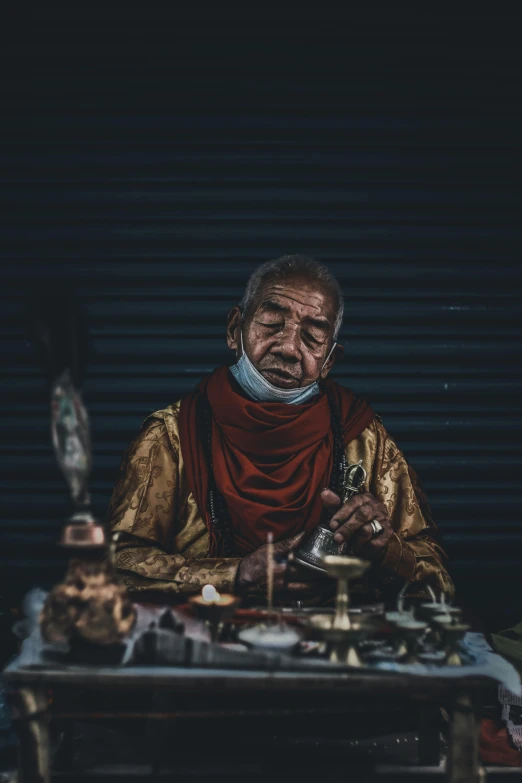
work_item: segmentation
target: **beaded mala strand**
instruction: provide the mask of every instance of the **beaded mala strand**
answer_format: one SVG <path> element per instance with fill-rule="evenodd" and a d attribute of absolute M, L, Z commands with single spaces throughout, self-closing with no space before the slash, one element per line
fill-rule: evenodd
<path fill-rule="evenodd" d="M 329 391 L 328 398 L 333 438 L 333 460 L 332 471 L 330 479 L 329 488 L 341 498 L 343 494 L 343 487 L 345 474 L 348 464 L 345 452 L 344 445 L 343 429 L 338 408 L 332 394 Z"/>
<path fill-rule="evenodd" d="M 204 397 L 204 435 L 203 442 L 208 468 L 209 486 L 207 508 L 209 514 L 211 527 L 218 541 L 218 546 L 224 557 L 232 557 L 237 555 L 232 524 L 226 503 L 216 484 L 213 468 L 212 453 L 212 415 L 210 406 L 206 397 Z M 334 492 L 342 498 L 344 476 L 347 466 L 347 462 L 344 448 L 343 429 L 337 405 L 331 394 L 328 394 L 333 441 L 333 461 L 329 487 Z"/>
<path fill-rule="evenodd" d="M 225 501 L 215 482 L 212 457 L 212 415 L 210 406 L 206 397 L 203 397 L 204 405 L 204 435 L 203 442 L 207 460 L 209 485 L 207 508 L 209 514 L 211 529 L 215 534 L 218 542 L 218 546 L 226 557 L 232 557 L 236 554 L 234 536 L 231 521 Z"/>

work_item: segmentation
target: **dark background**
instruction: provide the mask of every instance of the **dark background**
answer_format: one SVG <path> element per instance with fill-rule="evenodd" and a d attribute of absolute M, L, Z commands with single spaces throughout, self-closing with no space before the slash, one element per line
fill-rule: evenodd
<path fill-rule="evenodd" d="M 41 6 L 31 21 L 33 34 L 23 41 L 8 41 L 4 53 L 1 195 L 2 245 L 1 319 L 3 336 L 0 476 L 2 484 L 0 563 L 4 602 L 12 607 L 29 586 L 53 584 L 64 569 L 55 545 L 68 510 L 67 492 L 51 451 L 47 386 L 33 349 L 24 336 L 23 299 L 28 290 L 61 292 L 70 285 L 84 301 L 89 329 L 89 366 L 83 393 L 91 414 L 94 445 L 93 495 L 96 512 L 103 517 L 123 451 L 147 414 L 176 400 L 217 364 L 231 360 L 223 338 L 226 313 L 238 300 L 249 273 L 262 261 L 295 251 L 312 254 L 328 264 L 346 291 L 347 313 L 342 335 L 347 356 L 334 375 L 369 400 L 422 478 L 451 558 L 460 601 L 472 606 L 495 629 L 522 619 L 520 500 L 521 439 L 520 296 L 520 64 L 517 15 L 504 12 L 481 16 L 412 10 L 393 4 L 340 18 L 324 16 L 223 17 L 222 11 L 168 15 L 155 9 L 84 12 Z"/>

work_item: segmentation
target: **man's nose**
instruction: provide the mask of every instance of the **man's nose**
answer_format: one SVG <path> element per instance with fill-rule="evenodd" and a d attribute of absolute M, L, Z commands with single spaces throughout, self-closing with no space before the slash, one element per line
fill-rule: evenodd
<path fill-rule="evenodd" d="M 287 361 L 295 362 L 300 361 L 302 357 L 301 350 L 299 329 L 289 327 L 284 329 L 280 339 L 277 344 L 274 350 L 278 353 Z"/>

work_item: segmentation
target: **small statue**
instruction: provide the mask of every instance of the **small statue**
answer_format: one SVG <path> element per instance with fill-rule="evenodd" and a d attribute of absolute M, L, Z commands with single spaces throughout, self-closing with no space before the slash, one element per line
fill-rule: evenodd
<path fill-rule="evenodd" d="M 60 642 L 78 639 L 100 645 L 109 645 L 118 643 L 132 630 L 136 617 L 135 609 L 127 594 L 125 587 L 115 582 L 112 564 L 106 561 L 100 562 L 91 562 L 74 558 L 70 562 L 64 581 L 53 588 L 46 599 L 40 618 L 41 631 L 44 639 L 49 642 Z"/>
<path fill-rule="evenodd" d="M 64 581 L 52 589 L 47 597 L 40 615 L 41 631 L 46 642 L 81 641 L 106 648 L 121 641 L 133 627 L 137 615 L 124 586 L 119 584 L 114 566 L 112 549 L 108 559 L 103 558 L 107 552 L 107 541 L 104 527 L 95 519 L 90 508 L 89 477 L 92 465 L 89 417 L 80 392 L 80 381 L 83 374 L 86 334 L 80 308 L 71 295 L 58 296 L 34 302 L 31 311 L 31 330 L 50 383 L 52 442 L 58 464 L 66 480 L 74 511 L 62 530 L 60 545 L 70 552 L 71 558 Z"/>

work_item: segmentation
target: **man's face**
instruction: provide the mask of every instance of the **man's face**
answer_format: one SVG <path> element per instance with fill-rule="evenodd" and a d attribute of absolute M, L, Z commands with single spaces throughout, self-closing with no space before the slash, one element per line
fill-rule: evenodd
<path fill-rule="evenodd" d="M 332 347 L 335 316 L 335 303 L 332 295 L 317 284 L 300 277 L 266 282 L 251 306 L 243 324 L 243 344 L 250 360 L 261 374 L 273 385 L 285 389 L 304 387 L 327 375 L 335 361 L 336 348 L 322 371 L 322 366 Z M 229 347 L 241 353 L 240 330 L 240 311 L 235 307 L 229 314 L 227 338 Z"/>

